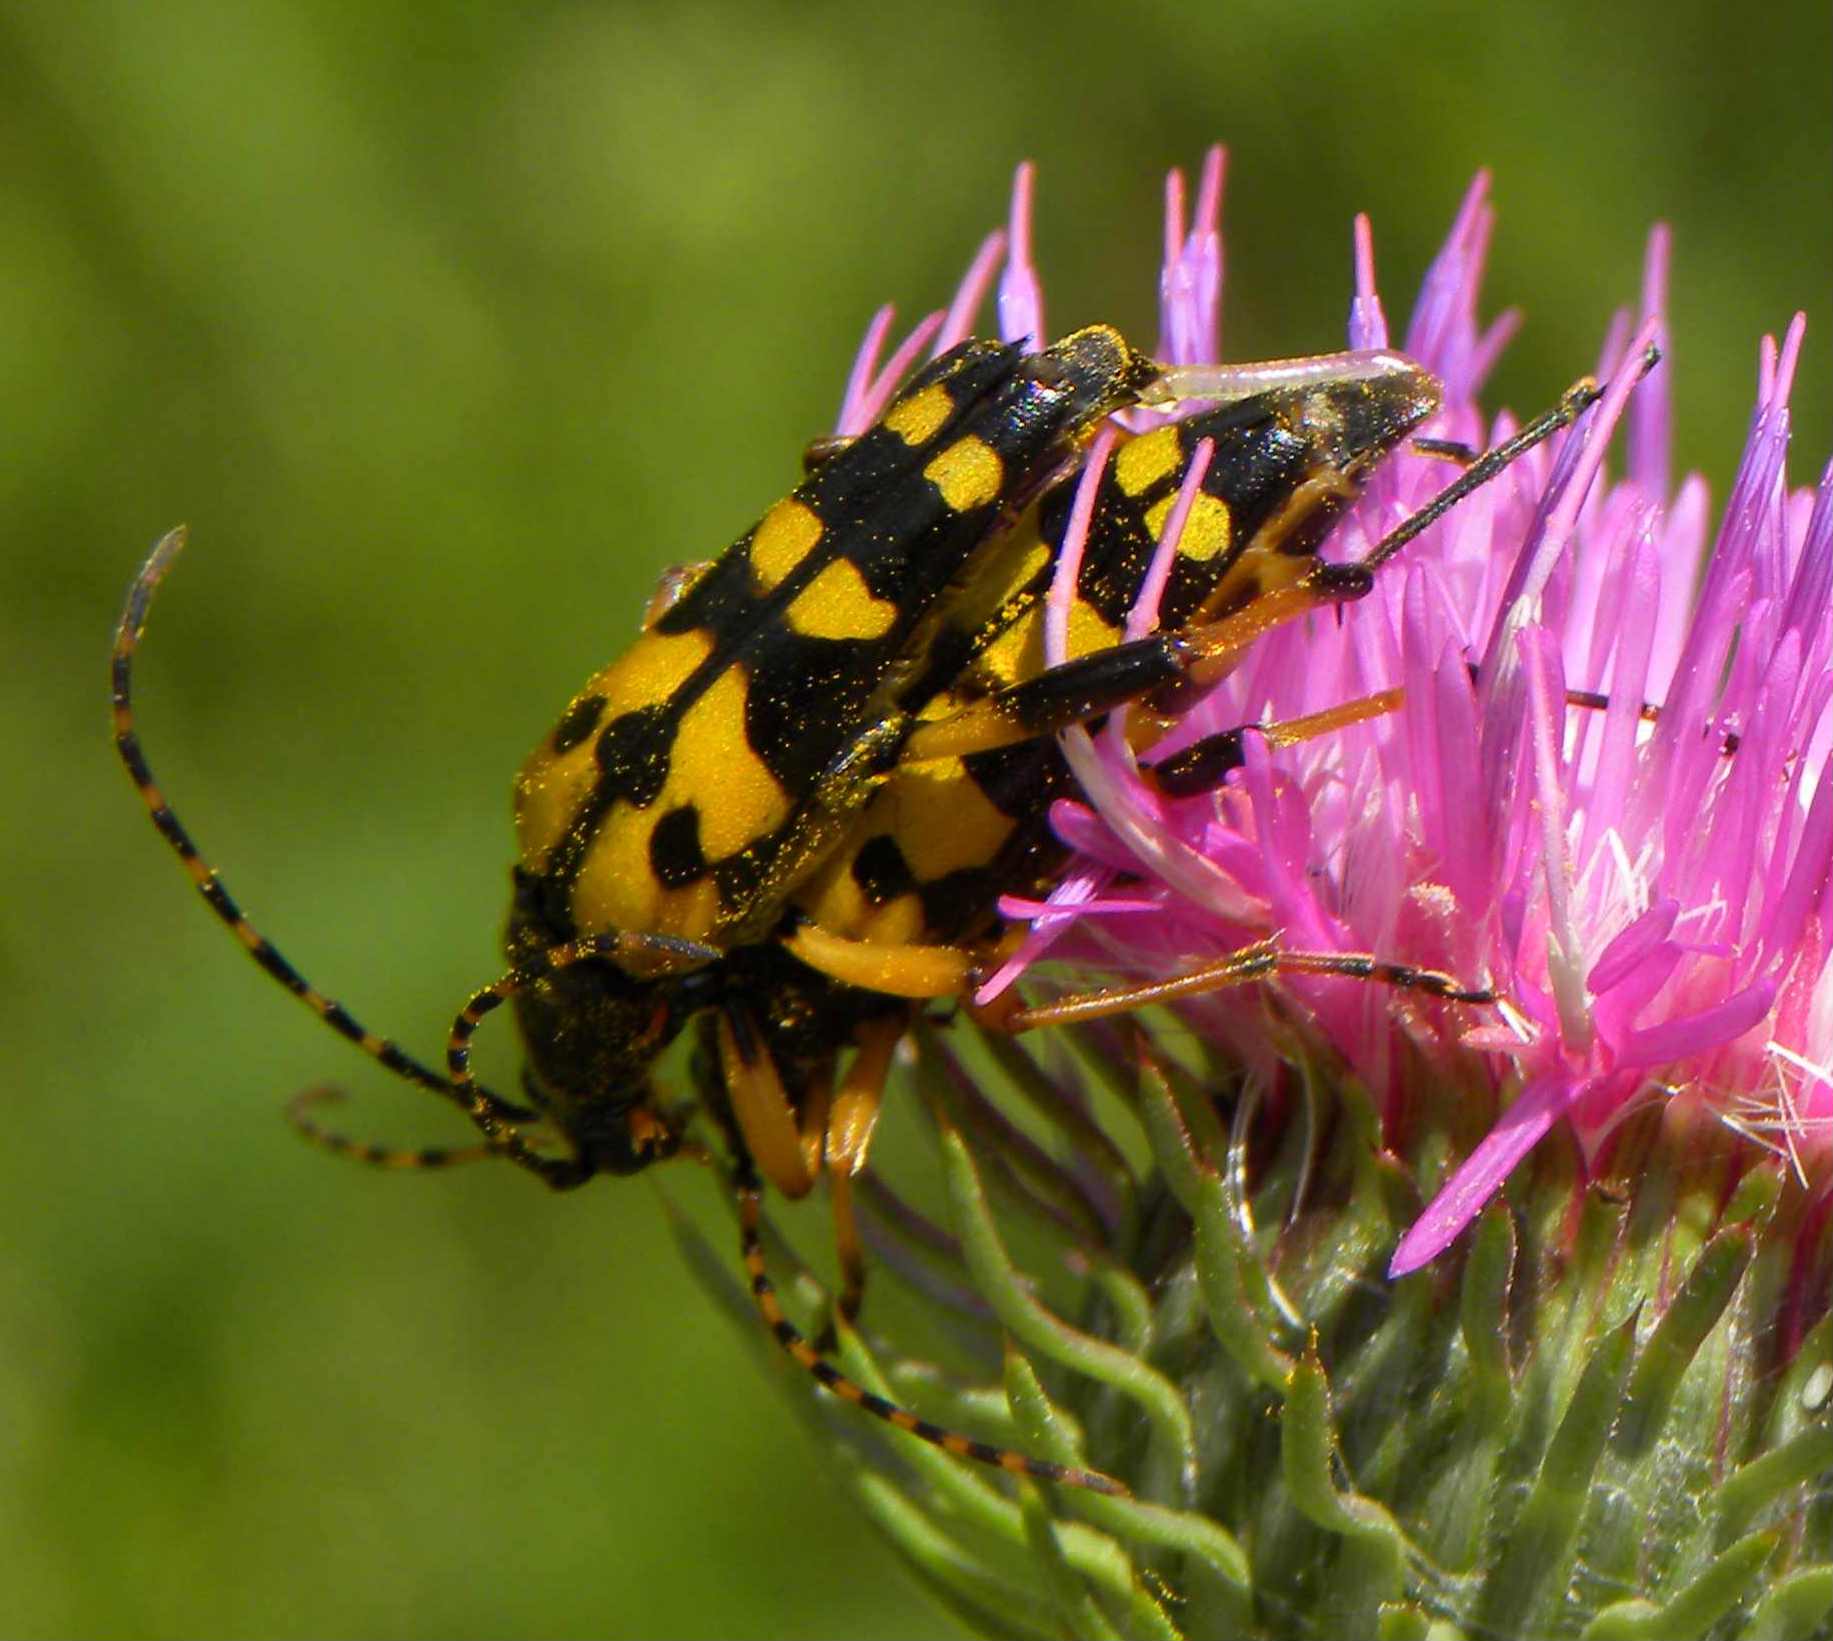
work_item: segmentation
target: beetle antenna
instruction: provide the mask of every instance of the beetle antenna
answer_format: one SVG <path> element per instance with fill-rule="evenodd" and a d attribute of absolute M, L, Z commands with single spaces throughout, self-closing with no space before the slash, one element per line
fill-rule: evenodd
<path fill-rule="evenodd" d="M 114 745 L 160 834 L 171 847 L 212 913 L 225 925 L 261 969 L 314 1012 L 325 1024 L 391 1073 L 469 1109 L 484 1102 L 501 1122 L 531 1121 L 536 1114 L 485 1089 L 458 1090 L 451 1081 L 390 1040 L 369 1030 L 340 1002 L 316 988 L 247 917 L 165 797 L 152 772 L 139 737 L 133 701 L 133 664 L 154 594 L 185 545 L 188 533 L 181 525 L 160 539 L 136 575 L 115 631 L 110 663 Z M 342 1147 L 327 1139 L 332 1148 L 363 1153 L 355 1142 Z"/>

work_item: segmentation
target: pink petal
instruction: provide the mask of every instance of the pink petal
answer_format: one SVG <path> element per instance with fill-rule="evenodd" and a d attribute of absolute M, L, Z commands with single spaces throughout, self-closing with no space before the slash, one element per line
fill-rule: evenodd
<path fill-rule="evenodd" d="M 1386 349 L 1389 344 L 1389 333 L 1385 314 L 1376 287 L 1371 223 L 1366 214 L 1358 214 L 1354 220 L 1353 237 L 1354 295 L 1351 305 L 1347 339 L 1352 349 Z"/>
<path fill-rule="evenodd" d="M 1529 1082 L 1402 1238 L 1387 1269 L 1390 1279 L 1401 1277 L 1425 1265 L 1451 1245 L 1501 1187 L 1512 1170 L 1588 1086 L 1560 1072 L 1538 1078 Z"/>
<path fill-rule="evenodd" d="M 1007 233 L 1007 261 L 999 281 L 997 303 L 1000 335 L 1004 341 L 1028 343 L 1033 349 L 1044 346 L 1043 300 L 1040 282 L 1032 258 L 1032 208 L 1036 166 L 1026 160 L 1015 171 Z"/>
<path fill-rule="evenodd" d="M 973 325 L 1006 247 L 1006 236 L 1004 230 L 995 230 L 986 236 L 962 280 L 934 340 L 936 355 L 947 351 L 971 335 Z"/>
<path fill-rule="evenodd" d="M 1732 1042 L 1763 1020 L 1773 1006 L 1777 989 L 1775 981 L 1766 979 L 1753 984 L 1715 1006 L 1686 1017 L 1672 1020 L 1631 1033 L 1624 1041 L 1619 1067 L 1655 1067 Z"/>
<path fill-rule="evenodd" d="M 879 353 L 895 317 L 895 307 L 888 303 L 878 309 L 869 324 L 856 355 L 843 396 L 842 405 L 836 420 L 835 431 L 839 436 L 852 437 L 863 431 L 874 418 L 859 413 L 867 388 L 874 376 Z"/>
<path fill-rule="evenodd" d="M 1670 897 L 1662 899 L 1626 927 L 1608 944 L 1592 966 L 1587 976 L 1587 986 L 1594 996 L 1610 991 L 1617 986 L 1664 942 L 1672 931 L 1680 909 L 1679 902 Z"/>
<path fill-rule="evenodd" d="M 1670 458 L 1672 431 L 1671 371 L 1662 371 L 1636 399 L 1630 413 L 1627 463 L 1630 476 L 1650 500 L 1660 504 L 1666 503 L 1670 479 Z M 1657 223 L 1650 231 L 1645 256 L 1642 307 L 1643 316 L 1660 320 L 1653 340 L 1666 358 L 1672 348 L 1665 317 L 1668 305 L 1668 280 L 1672 235 L 1667 223 Z"/>

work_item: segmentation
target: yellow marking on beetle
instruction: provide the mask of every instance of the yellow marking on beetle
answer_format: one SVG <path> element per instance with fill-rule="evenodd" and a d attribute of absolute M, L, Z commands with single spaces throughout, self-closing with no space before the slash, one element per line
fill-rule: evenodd
<path fill-rule="evenodd" d="M 909 447 L 919 447 L 929 442 L 940 431 L 954 408 L 953 398 L 943 383 L 936 383 L 896 403 L 883 417 L 882 426 L 902 439 Z"/>
<path fill-rule="evenodd" d="M 1042 602 L 1005 629 L 975 660 L 968 675 L 979 689 L 991 691 L 1034 676 L 1044 669 Z M 1072 660 L 1114 645 L 1120 639 L 1120 629 L 1106 622 L 1093 606 L 1079 599 L 1071 604 L 1067 635 L 1067 657 Z M 925 717 L 937 717 L 956 709 L 959 703 L 945 695 Z"/>
<path fill-rule="evenodd" d="M 1158 481 L 1176 472 L 1183 459 L 1182 442 L 1178 426 L 1167 426 L 1134 438 L 1122 445 L 1114 457 L 1113 475 L 1123 493 L 1130 497 L 1137 497 Z"/>
<path fill-rule="evenodd" d="M 869 913 L 856 928 L 845 931 L 858 940 L 886 945 L 919 944 L 928 925 L 928 916 L 920 895 L 913 891 L 896 897 L 880 906 L 869 909 Z"/>
<path fill-rule="evenodd" d="M 993 641 L 972 664 L 971 677 L 975 689 L 987 693 L 1004 687 L 1036 671 L 1041 651 L 1041 626 L 1024 620 L 1010 626 Z M 958 702 L 944 694 L 923 714 L 927 718 L 940 718 L 957 709 Z"/>
<path fill-rule="evenodd" d="M 514 786 L 514 812 L 522 864 L 530 870 L 542 870 L 548 855 L 566 832 L 599 777 L 594 733 L 563 754 L 554 753 L 550 738 L 543 741 L 520 769 Z M 600 727 L 632 710 L 663 704 L 712 652 L 715 639 L 710 632 L 698 629 L 680 634 L 644 633 L 624 655 L 590 679 L 580 695 L 600 695 L 605 701 Z"/>
<path fill-rule="evenodd" d="M 658 797 L 641 811 L 621 802 L 612 809 L 587 853 L 572 893 L 571 908 L 581 937 L 619 929 L 637 929 L 706 940 L 718 933 L 720 910 L 716 886 L 710 876 L 672 890 L 655 881 L 649 843 L 659 818 L 689 803 L 698 810 L 700 851 L 711 866 L 783 828 L 794 810 L 791 799 L 744 735 L 749 678 L 742 666 L 731 665 L 682 714 L 670 748 L 668 774 Z M 646 959 L 638 952 L 629 972 Z"/>
<path fill-rule="evenodd" d="M 795 904 L 811 922 L 848 939 L 891 945 L 919 940 L 927 924 L 920 896 L 907 892 L 879 905 L 870 901 L 853 873 L 854 851 L 848 850 L 828 860 L 795 895 Z M 879 812 L 870 810 L 859 834 L 862 844 L 877 834 L 889 832 L 891 824 L 879 818 Z"/>
<path fill-rule="evenodd" d="M 590 739 L 561 760 L 543 749 L 522 768 L 514 783 L 513 810 L 521 863 L 528 870 L 540 872 L 591 789 L 598 773 Z"/>
<path fill-rule="evenodd" d="M 894 624 L 899 613 L 896 603 L 873 595 L 858 567 L 844 557 L 829 564 L 792 600 L 786 613 L 791 630 L 811 638 L 868 640 L 882 637 Z"/>
<path fill-rule="evenodd" d="M 1193 500 L 1178 546 L 1178 556 L 1200 562 L 1207 562 L 1226 552 L 1232 542 L 1232 519 L 1227 505 L 1213 496 L 1199 490 Z M 1154 540 L 1160 540 L 1177 498 L 1175 494 L 1164 497 L 1147 510 L 1146 521 Z"/>
<path fill-rule="evenodd" d="M 1120 640 L 1121 629 L 1105 620 L 1093 606 L 1079 600 L 1070 606 L 1066 643 L 1068 659 L 1077 659 L 1101 649 L 1110 648 Z M 1042 670 L 1041 640 L 1042 618 L 1038 622 L 1040 637 L 1040 654 L 1038 660 L 1038 670 Z"/>
<path fill-rule="evenodd" d="M 1017 616 L 1011 602 L 1023 596 L 1033 601 L 1042 597 L 1041 591 L 1032 591 L 1032 585 L 1053 560 L 1053 550 L 1038 536 L 1035 510 L 1027 515 L 1007 537 L 993 545 L 983 564 L 976 558 L 977 568 L 946 606 L 946 624 L 951 628 L 971 634 L 989 628 L 1001 631 Z"/>
<path fill-rule="evenodd" d="M 932 883 L 959 869 L 990 863 L 1013 830 L 1014 822 L 987 798 L 957 756 L 914 765 L 899 771 L 884 790 L 882 800 L 895 816 L 895 835 L 906 862 L 919 883 Z"/>
<path fill-rule="evenodd" d="M 655 933 L 705 941 L 715 933 L 722 913 L 716 882 L 710 875 L 686 886 L 665 889 L 652 882 L 649 889 L 652 908 L 644 928 Z M 679 972 L 680 961 L 665 954 L 652 954 L 639 947 L 615 959 L 625 971 L 640 978 L 647 974 Z"/>
<path fill-rule="evenodd" d="M 1026 641 L 1022 632 L 1015 633 L 1040 606 L 1044 595 L 1041 577 L 1055 557 L 1052 549 L 1038 537 L 1035 509 L 1020 522 L 1011 536 L 995 545 L 983 568 L 976 571 L 947 605 L 943 624 L 947 629 L 964 635 L 990 632 L 997 635 L 966 667 L 956 686 L 969 691 L 1014 681 Z M 946 692 L 923 708 L 925 715 L 954 709 Z M 1001 659 L 987 659 L 995 652 Z"/>
<path fill-rule="evenodd" d="M 581 937 L 606 933 L 618 928 L 640 928 L 648 932 L 706 941 L 716 932 L 721 910 L 716 882 L 710 875 L 680 887 L 666 888 L 655 876 L 650 864 L 650 841 L 663 810 L 654 806 L 641 812 L 620 804 L 614 809 L 588 853 L 568 903 Z M 640 978 L 671 971 L 679 966 L 668 957 L 639 946 L 613 959 L 625 972 Z"/>
<path fill-rule="evenodd" d="M 602 695 L 607 703 L 603 723 L 632 710 L 662 703 L 714 652 L 715 636 L 703 628 L 677 634 L 644 633 L 621 658 L 601 671 L 588 685 L 586 692 Z"/>
<path fill-rule="evenodd" d="M 904 757 L 910 765 L 989 751 L 1034 739 L 1037 733 L 1001 707 L 1000 703 L 990 699 L 977 701 L 945 718 L 922 721 L 905 742 Z"/>
<path fill-rule="evenodd" d="M 924 468 L 924 476 L 937 486 L 949 507 L 958 512 L 967 511 L 996 499 L 1003 485 L 1003 465 L 997 453 L 979 437 L 970 434 L 949 445 Z"/>
<path fill-rule="evenodd" d="M 888 836 L 895 841 L 917 885 L 936 882 L 954 871 L 988 864 L 1010 837 L 1015 823 L 987 798 L 958 757 L 945 757 L 902 765 L 876 794 L 853 835 L 856 845 L 827 860 L 795 897 L 795 904 L 827 937 L 884 948 L 922 943 L 928 919 L 920 894 L 910 891 L 878 905 L 869 900 L 852 872 L 853 862 L 875 837 Z M 871 988 L 896 991 L 901 995 L 942 995 L 879 982 Z M 850 983 L 867 984 L 836 973 Z M 826 973 L 835 970 L 815 961 Z"/>
<path fill-rule="evenodd" d="M 823 527 L 819 518 L 807 504 L 792 496 L 779 501 L 767 512 L 754 530 L 749 547 L 749 561 L 753 582 L 759 593 L 768 593 L 803 561 L 822 536 Z"/>
<path fill-rule="evenodd" d="M 749 678 L 742 666 L 729 667 L 684 714 L 672 749 L 670 771 L 659 813 L 683 803 L 697 803 L 700 809 L 700 844 L 707 861 L 720 861 L 781 828 L 790 817 L 793 803 L 764 761 L 744 737 Z"/>

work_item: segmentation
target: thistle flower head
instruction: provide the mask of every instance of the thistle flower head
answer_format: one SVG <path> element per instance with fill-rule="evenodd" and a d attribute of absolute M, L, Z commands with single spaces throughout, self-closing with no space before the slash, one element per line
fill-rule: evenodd
<path fill-rule="evenodd" d="M 1644 350 L 1665 344 L 1666 232 L 1651 235 L 1640 323 L 1619 315 L 1597 362 L 1604 398 L 1553 447 L 1531 454 L 1406 548 L 1362 603 L 1265 637 L 1154 753 L 1236 726 L 1279 725 L 1394 690 L 1405 706 L 1288 746 L 1277 729 L 1242 736 L 1243 763 L 1219 794 L 1167 799 L 1141 776 L 1122 721 L 1065 735 L 1087 801 L 1060 803 L 1055 824 L 1077 859 L 1046 906 L 1007 903 L 1007 914 L 1034 918 L 1030 945 L 984 993 L 990 996 L 1047 953 L 1122 974 L 1164 977 L 1259 939 L 1300 951 L 1365 953 L 1470 978 L 1499 992 L 1493 1015 L 1428 1011 L 1334 979 L 1284 981 L 1324 1038 L 1395 1114 L 1398 1031 L 1481 1056 L 1508 1109 L 1401 1242 L 1393 1272 L 1413 1270 L 1449 1245 L 1537 1141 L 1564 1122 L 1594 1159 L 1627 1115 L 1649 1100 L 1693 1102 L 1822 1185 L 1833 1124 L 1833 981 L 1827 924 L 1833 867 L 1833 783 L 1822 779 L 1832 741 L 1833 478 L 1816 495 L 1787 488 L 1788 399 L 1804 325 L 1764 345 L 1750 438 L 1709 559 L 1705 483 L 1690 477 L 1670 496 L 1666 371 L 1637 384 Z M 1479 177 L 1424 285 L 1404 345 L 1445 384 L 1445 407 L 1427 432 L 1481 447 L 1516 430 L 1507 415 L 1487 423 L 1475 398 L 1517 319 L 1477 323 L 1479 283 L 1493 216 Z M 1219 248 L 1210 165 L 1195 229 L 1184 234 L 1177 185 L 1168 212 L 1162 345 L 1176 362 L 1201 362 L 1216 338 Z M 1444 484 L 1443 463 L 1404 451 L 1387 464 L 1330 552 L 1356 559 Z M 1260 1000 L 1235 992 L 1184 1005 L 1201 1029 L 1251 1066 L 1270 1053 Z M 1357 223 L 1350 346 L 1389 345 L 1366 220 Z M 1610 477 L 1605 450 L 1626 423 L 1627 473 Z"/>
<path fill-rule="evenodd" d="M 1003 1393 L 949 1391 L 930 1361 L 876 1360 L 850 1328 L 838 1332 L 849 1371 L 991 1440 L 1124 1477 L 1139 1501 L 1001 1490 L 920 1443 L 845 1426 L 861 1500 L 945 1601 L 998 1634 L 1287 1635 L 1820 1634 L 1833 1606 L 1833 1214 L 1833 472 L 1815 494 L 1787 487 L 1788 400 L 1804 326 L 1762 346 L 1750 436 L 1714 536 L 1705 482 L 1671 479 L 1664 309 L 1669 239 L 1651 235 L 1638 316 L 1618 315 L 1595 362 L 1604 391 L 1564 434 L 1526 454 L 1386 560 L 1366 598 L 1271 630 L 1149 746 L 1120 712 L 1060 736 L 1078 790 L 1050 815 L 1070 859 L 1046 900 L 1001 902 L 1024 939 L 979 992 L 1178 977 L 1257 942 L 1286 953 L 1365 954 L 1493 991 L 1492 1006 L 1306 972 L 1188 995 L 1136 1030 L 1055 1027 L 1017 1045 L 930 1031 L 909 1071 L 939 1119 L 948 1227 L 869 1175 L 863 1223 L 878 1262 L 923 1296 L 923 1356 L 1005 1345 Z M 1424 283 L 1401 346 L 1443 384 L 1442 408 L 1374 473 L 1323 553 L 1359 561 L 1446 485 L 1445 445 L 1495 446 L 1519 427 L 1476 401 L 1518 318 L 1478 322 L 1479 283 L 1495 215 L 1479 175 Z M 843 398 L 839 434 L 868 427 L 914 363 L 967 337 L 990 296 L 1005 340 L 1047 337 L 1024 166 L 1006 227 L 984 241 L 954 299 L 890 350 L 891 310 L 874 318 Z M 1220 361 L 1222 153 L 1167 185 L 1157 356 L 1172 365 Z M 1117 441 L 1188 410 L 1127 411 L 1089 450 L 1046 608 L 1044 661 L 1060 659 L 1096 484 Z M 1176 797 L 1141 768 L 1226 731 L 1239 760 L 1216 789 Z M 1125 631 L 1149 634 L 1206 457 L 1200 443 Z M 1356 222 L 1349 346 L 1390 347 L 1367 221 Z"/>

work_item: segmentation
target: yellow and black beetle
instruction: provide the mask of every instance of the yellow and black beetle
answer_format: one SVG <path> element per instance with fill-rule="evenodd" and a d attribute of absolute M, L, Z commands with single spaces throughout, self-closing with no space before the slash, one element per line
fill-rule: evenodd
<path fill-rule="evenodd" d="M 464 1108 L 485 1136 L 481 1147 L 401 1152 L 346 1140 L 295 1117 L 319 1141 L 380 1166 L 421 1167 L 501 1153 L 564 1189 L 600 1173 L 631 1173 L 684 1148 L 683 1118 L 663 1106 L 651 1077 L 658 1056 L 690 1020 L 701 1020 L 718 1067 L 707 1101 L 728 1142 L 754 1296 L 777 1336 L 826 1385 L 869 1411 L 954 1452 L 1042 1478 L 1113 1490 L 1115 1482 L 945 1432 L 846 1380 L 784 1318 L 765 1275 L 757 1231 L 760 1177 L 792 1197 L 831 1177 L 843 1278 L 842 1312 L 856 1309 L 863 1269 L 850 1210 L 850 1179 L 863 1164 L 892 1052 L 924 999 L 959 995 L 997 937 L 997 898 L 1046 888 L 1059 859 L 1045 813 L 1068 780 L 1054 732 L 1132 702 L 1162 705 L 1218 676 L 1255 635 L 1306 610 L 1360 596 L 1377 566 L 1442 510 L 1591 402 L 1588 385 L 1464 474 L 1360 563 L 1325 563 L 1316 550 L 1372 468 L 1438 406 L 1437 382 L 1400 355 L 1372 352 L 1245 367 L 1157 367 L 1108 327 L 1090 327 L 1041 350 L 970 339 L 919 370 L 875 426 L 822 450 L 805 481 L 714 561 L 668 576 L 634 645 L 589 681 L 524 767 L 515 786 L 519 855 L 506 941 L 511 971 L 472 997 L 452 1028 L 444 1071 L 425 1065 L 311 985 L 244 916 L 157 787 L 133 723 L 132 663 L 152 595 L 184 542 L 177 530 L 160 542 L 136 578 L 116 633 L 111 674 L 117 748 L 155 821 L 212 908 L 262 967 L 373 1059 Z M 1074 590 L 1068 660 L 1044 665 L 1040 618 L 1088 442 L 1115 411 L 1182 399 L 1208 401 L 1196 416 L 1126 440 L 1101 476 Z M 1212 984 L 1240 983 L 1289 963 L 1479 1000 L 1444 977 L 1356 958 L 1318 959 L 1261 948 L 1210 973 Z M 525 1049 L 524 1105 L 474 1081 L 471 1035 L 490 1012 L 513 998 Z M 1159 550 L 1173 552 L 1159 632 L 1127 639 L 1123 619 Z M 1171 791 L 1220 781 L 1228 749 L 1198 744 L 1160 772 Z M 1065 1016 L 1061 1004 L 1018 1013 L 1020 1027 Z M 1189 490 L 1176 540 L 1165 535 L 1179 489 Z M 1113 993 L 1099 1007 L 1126 1008 L 1138 994 Z"/>

